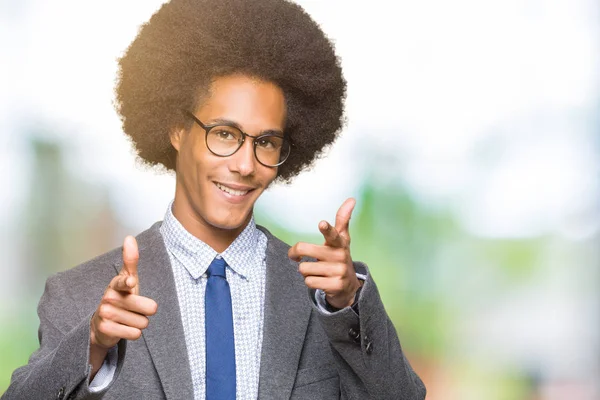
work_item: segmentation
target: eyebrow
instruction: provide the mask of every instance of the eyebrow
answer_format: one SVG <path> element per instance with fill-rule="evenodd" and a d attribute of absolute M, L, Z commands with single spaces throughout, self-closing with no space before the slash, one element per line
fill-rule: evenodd
<path fill-rule="evenodd" d="M 242 128 L 237 122 L 230 120 L 219 118 L 211 119 L 204 125 L 211 126 L 222 125 L 226 125 L 235 127 L 241 131 L 246 132 Z M 277 135 L 284 136 L 283 131 L 270 129 L 271 130 L 264 130 L 259 132 L 256 136 L 260 136 L 269 134 L 273 134 Z"/>

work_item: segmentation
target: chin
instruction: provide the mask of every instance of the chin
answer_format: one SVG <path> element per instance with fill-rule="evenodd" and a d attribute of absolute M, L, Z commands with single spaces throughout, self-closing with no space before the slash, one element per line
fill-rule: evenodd
<path fill-rule="evenodd" d="M 245 224 L 250 218 L 249 212 L 245 214 L 234 215 L 216 216 L 208 220 L 211 225 L 219 229 L 226 230 L 235 230 L 245 225 Z"/>

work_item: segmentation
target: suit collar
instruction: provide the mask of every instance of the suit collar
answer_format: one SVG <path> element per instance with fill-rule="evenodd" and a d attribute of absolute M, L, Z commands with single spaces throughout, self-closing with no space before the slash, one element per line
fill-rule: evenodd
<path fill-rule="evenodd" d="M 178 259 L 191 276 L 195 279 L 199 279 L 206 271 L 213 260 L 218 254 L 213 248 L 187 231 L 172 213 L 172 201 L 165 214 L 164 220 L 159 230 L 164 240 L 167 249 L 174 257 Z M 220 254 L 234 272 L 246 279 L 258 278 L 258 271 L 250 266 L 262 261 L 262 254 L 258 254 L 258 235 L 260 234 L 252 217 L 244 229 L 232 243 Z"/>

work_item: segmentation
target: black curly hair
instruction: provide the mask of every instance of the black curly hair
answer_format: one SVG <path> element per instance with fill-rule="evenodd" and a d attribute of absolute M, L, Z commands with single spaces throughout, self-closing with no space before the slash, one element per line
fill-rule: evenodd
<path fill-rule="evenodd" d="M 168 170 L 174 170 L 177 152 L 170 143 L 169 132 L 175 127 L 190 128 L 191 123 L 180 110 L 195 110 L 208 92 L 211 81 L 216 77 L 239 73 L 275 83 L 283 90 L 287 107 L 285 133 L 294 145 L 288 160 L 278 168 L 278 180 L 288 182 L 302 170 L 310 166 L 328 144 L 333 143 L 342 128 L 346 84 L 333 45 L 317 24 L 299 5 L 283 0 L 171 0 L 160 8 L 141 29 L 119 62 L 119 72 L 116 90 L 116 108 L 121 117 L 124 131 L 133 141 L 139 157 L 150 166 L 162 165 Z"/>

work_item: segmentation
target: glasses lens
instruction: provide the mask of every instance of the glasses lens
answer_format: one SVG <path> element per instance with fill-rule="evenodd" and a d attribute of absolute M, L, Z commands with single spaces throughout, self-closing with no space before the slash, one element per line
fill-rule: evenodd
<path fill-rule="evenodd" d="M 241 131 L 234 127 L 228 126 L 216 126 L 210 130 L 206 136 L 207 145 L 212 152 L 222 156 L 227 156 L 233 154 L 241 145 L 243 138 Z"/>
<path fill-rule="evenodd" d="M 255 151 L 258 161 L 265 165 L 272 166 L 276 166 L 282 164 L 287 158 L 289 156 L 290 150 L 289 142 L 280 136 L 270 135 L 264 135 L 255 139 Z"/>

